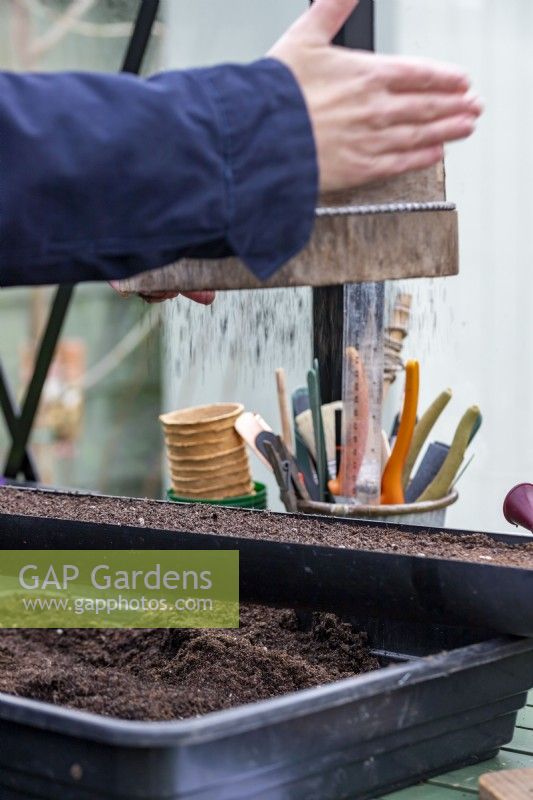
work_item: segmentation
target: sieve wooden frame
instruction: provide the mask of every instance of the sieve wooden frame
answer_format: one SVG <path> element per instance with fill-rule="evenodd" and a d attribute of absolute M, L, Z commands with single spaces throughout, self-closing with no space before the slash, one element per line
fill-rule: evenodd
<path fill-rule="evenodd" d="M 281 268 L 266 282 L 259 281 L 239 259 L 197 260 L 185 259 L 164 268 L 144 273 L 120 283 L 122 292 L 149 292 L 159 290 L 234 290 L 302 286 L 320 287 L 362 282 L 457 275 L 459 270 L 458 216 L 454 205 L 446 202 L 444 164 L 439 164 L 430 169 L 405 175 L 383 183 L 362 187 L 353 191 L 329 194 L 321 196 L 312 237 L 306 248 Z"/>

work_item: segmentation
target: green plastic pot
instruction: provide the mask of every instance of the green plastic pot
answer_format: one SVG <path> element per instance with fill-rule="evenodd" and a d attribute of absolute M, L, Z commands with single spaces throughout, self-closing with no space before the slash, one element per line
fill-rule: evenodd
<path fill-rule="evenodd" d="M 267 489 L 265 485 L 259 482 L 254 483 L 255 493 L 248 495 L 219 500 L 203 499 L 194 499 L 177 496 L 172 488 L 167 490 L 167 497 L 171 502 L 188 503 L 194 503 L 251 509 L 267 510 Z"/>

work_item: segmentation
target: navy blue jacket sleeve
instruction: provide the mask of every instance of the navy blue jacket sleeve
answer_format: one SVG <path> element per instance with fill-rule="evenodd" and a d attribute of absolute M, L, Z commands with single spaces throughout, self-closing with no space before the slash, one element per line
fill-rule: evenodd
<path fill-rule="evenodd" d="M 0 285 L 32 285 L 124 278 L 141 271 L 160 267 L 186 255 L 207 258 L 236 253 L 259 278 L 265 279 L 305 245 L 312 230 L 319 177 L 311 122 L 300 90 L 289 69 L 271 58 L 244 66 L 226 65 L 212 68 L 164 73 L 147 80 L 131 76 L 84 73 L 24 74 L 0 72 Z"/>

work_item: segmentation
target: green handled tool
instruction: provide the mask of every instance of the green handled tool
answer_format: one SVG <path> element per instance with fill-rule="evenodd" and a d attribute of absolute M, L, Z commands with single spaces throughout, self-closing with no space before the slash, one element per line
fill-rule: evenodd
<path fill-rule="evenodd" d="M 449 452 L 440 470 L 434 479 L 416 501 L 423 502 L 441 499 L 446 496 L 462 463 L 467 448 L 479 428 L 481 414 L 478 406 L 474 405 L 467 410 L 460 422 L 457 429 Z"/>
<path fill-rule="evenodd" d="M 308 381 L 309 401 L 312 414 L 314 436 L 315 440 L 316 460 L 320 500 L 325 502 L 328 493 L 327 488 L 328 475 L 327 460 L 327 456 L 321 408 L 321 398 L 319 376 L 316 361 L 315 368 L 308 370 Z"/>
<path fill-rule="evenodd" d="M 320 500 L 314 460 L 308 450 L 304 440 L 297 429 L 296 418 L 299 414 L 309 409 L 309 393 L 307 387 L 300 387 L 293 392 L 292 397 L 292 401 L 295 441 L 295 449 L 296 459 L 300 471 L 303 474 L 306 486 L 312 500 L 316 501 Z"/>

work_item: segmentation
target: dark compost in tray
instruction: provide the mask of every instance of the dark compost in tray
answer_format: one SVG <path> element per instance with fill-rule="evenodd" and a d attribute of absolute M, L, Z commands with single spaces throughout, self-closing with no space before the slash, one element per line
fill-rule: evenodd
<path fill-rule="evenodd" d="M 340 523 L 263 512 L 257 513 L 199 505 L 179 505 L 153 501 L 22 490 L 5 487 L 0 490 L 0 512 L 5 514 L 24 515 L 119 525 L 143 526 L 164 530 L 211 534 L 289 542 L 433 557 L 528 568 L 533 568 L 533 542 L 514 545 L 506 544 L 481 533 L 457 535 L 443 531 L 419 531 L 415 534 L 393 527 L 383 528 L 367 523 L 345 525 Z"/>
<path fill-rule="evenodd" d="M 237 630 L 130 630 L 0 631 L 0 691 L 21 696 L 129 720 L 167 720 L 187 718 L 335 681 L 377 668 L 378 660 L 370 654 L 364 634 L 359 634 L 332 614 L 316 613 L 302 620 L 295 612 L 247 606 L 241 608 L 241 628 Z"/>

